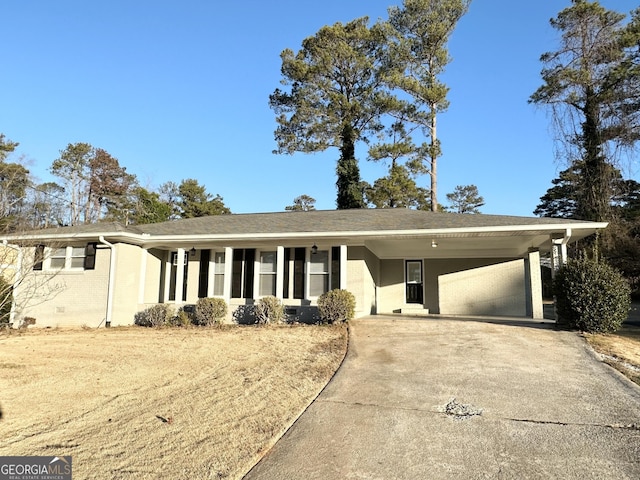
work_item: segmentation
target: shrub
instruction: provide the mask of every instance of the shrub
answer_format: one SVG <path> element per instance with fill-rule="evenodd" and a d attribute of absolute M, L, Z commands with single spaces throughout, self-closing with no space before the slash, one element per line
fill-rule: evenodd
<path fill-rule="evenodd" d="M 630 286 L 619 272 L 604 262 L 583 257 L 579 259 L 571 260 L 557 272 L 553 284 L 554 294 L 556 298 L 556 309 L 560 323 L 585 332 L 596 333 L 607 333 L 616 332 L 627 317 L 630 309 Z"/>
<path fill-rule="evenodd" d="M 202 298 L 197 301 L 195 312 L 195 323 L 198 325 L 208 326 L 220 324 L 226 316 L 227 312 L 227 305 L 224 299 L 220 298 Z"/>
<path fill-rule="evenodd" d="M 181 307 L 174 316 L 170 317 L 168 322 L 171 326 L 182 327 L 190 326 L 193 321 L 193 314 L 191 314 Z"/>
<path fill-rule="evenodd" d="M 355 297 L 351 292 L 341 289 L 335 289 L 321 295 L 318 299 L 318 306 L 321 322 L 331 324 L 341 322 L 345 322 L 353 319 L 355 312 Z"/>
<path fill-rule="evenodd" d="M 8 324 L 10 320 L 10 316 L 12 305 L 12 286 L 0 275 L 0 325 L 4 324 Z"/>
<path fill-rule="evenodd" d="M 166 304 L 157 304 L 135 314 L 134 320 L 136 325 L 148 327 L 159 327 L 168 324 L 173 316 L 171 306 Z"/>
<path fill-rule="evenodd" d="M 18 327 L 18 328 L 22 329 L 26 329 L 27 328 L 31 325 L 35 325 L 36 323 L 36 318 L 27 316 L 28 317 L 23 317 Z"/>
<path fill-rule="evenodd" d="M 273 296 L 267 296 L 262 298 L 261 298 L 255 306 L 254 310 L 254 314 L 256 318 L 256 322 L 259 324 L 275 323 L 279 323 L 283 321 L 285 316 L 285 310 L 281 300 Z"/>

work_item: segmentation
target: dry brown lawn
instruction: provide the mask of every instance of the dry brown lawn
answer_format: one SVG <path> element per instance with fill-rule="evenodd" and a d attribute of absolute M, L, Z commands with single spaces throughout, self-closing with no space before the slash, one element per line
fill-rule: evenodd
<path fill-rule="evenodd" d="M 625 325 L 619 331 L 614 334 L 584 334 L 590 345 L 599 353 L 605 356 L 604 361 L 620 371 L 636 383 L 640 385 L 640 328 L 635 326 Z"/>
<path fill-rule="evenodd" d="M 152 478 L 191 479 L 241 478 L 320 392 L 345 357 L 347 333 L 344 327 L 296 326 L 292 327 L 237 327 L 222 329 L 167 329 L 119 328 L 92 330 L 38 330 L 0 335 L 0 455 L 72 455 L 74 479 L 97 478 L 139 479 Z"/>

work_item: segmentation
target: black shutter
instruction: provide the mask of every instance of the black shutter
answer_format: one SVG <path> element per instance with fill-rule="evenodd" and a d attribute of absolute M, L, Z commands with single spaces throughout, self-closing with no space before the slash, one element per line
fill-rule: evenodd
<path fill-rule="evenodd" d="M 208 284 L 210 256 L 210 250 L 201 250 L 200 255 L 199 275 L 199 279 L 198 298 L 203 298 L 207 297 L 208 289 Z"/>
<path fill-rule="evenodd" d="M 286 247 L 284 250 L 284 255 L 283 290 L 283 298 L 289 298 L 289 291 L 290 269 L 291 249 Z"/>
<path fill-rule="evenodd" d="M 232 268 L 232 285 L 231 298 L 242 298 L 242 266 L 243 262 L 244 250 L 242 249 L 233 249 Z"/>
<path fill-rule="evenodd" d="M 97 247 L 97 243 L 88 243 L 85 249 L 84 270 L 95 270 L 96 253 Z"/>
<path fill-rule="evenodd" d="M 245 267 L 244 290 L 244 299 L 253 299 L 254 273 L 255 249 L 245 249 Z"/>
<path fill-rule="evenodd" d="M 332 247 L 331 252 L 331 289 L 340 289 L 340 266 L 341 262 L 340 253 L 340 247 Z"/>
<path fill-rule="evenodd" d="M 294 283 L 293 287 L 294 291 L 294 299 L 304 299 L 305 279 L 305 248 L 295 248 L 294 253 Z"/>
<path fill-rule="evenodd" d="M 33 270 L 37 271 L 41 271 L 43 268 L 44 251 L 45 247 L 44 245 L 37 245 L 35 248 L 34 259 Z"/>

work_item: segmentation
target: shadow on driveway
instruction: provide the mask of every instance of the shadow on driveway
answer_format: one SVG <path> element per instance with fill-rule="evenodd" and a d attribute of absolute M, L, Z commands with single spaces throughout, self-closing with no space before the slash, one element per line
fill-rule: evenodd
<path fill-rule="evenodd" d="M 567 478 L 640 478 L 640 389 L 599 360 L 577 333 L 555 330 L 547 323 L 492 319 L 412 319 L 378 316 L 352 321 L 348 357 L 325 390 L 245 479 L 334 479 Z"/>

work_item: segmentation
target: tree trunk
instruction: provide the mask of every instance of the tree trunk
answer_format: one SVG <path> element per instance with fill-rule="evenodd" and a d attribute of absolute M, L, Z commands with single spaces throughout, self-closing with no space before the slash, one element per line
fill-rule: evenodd
<path fill-rule="evenodd" d="M 610 219 L 610 208 L 611 188 L 610 167 L 603 154 L 602 149 L 601 128 L 598 107 L 598 102 L 593 92 L 588 91 L 584 110 L 585 120 L 582 126 L 582 140 L 585 152 L 584 161 L 584 170 L 581 178 L 580 201 L 579 213 L 582 219 L 592 221 L 604 221 Z"/>
<path fill-rule="evenodd" d="M 436 128 L 437 126 L 436 111 L 435 106 L 432 105 L 431 110 L 431 139 L 430 178 L 431 182 L 430 189 L 430 194 L 431 212 L 438 212 L 437 189 L 437 165 L 438 149 L 434 148 L 437 143 L 437 132 Z"/>
<path fill-rule="evenodd" d="M 364 204 L 363 195 L 358 164 L 355 158 L 355 136 L 351 124 L 346 124 L 342 130 L 341 138 L 342 142 L 341 151 L 341 155 L 337 165 L 337 209 L 341 209 L 364 208 Z"/>

